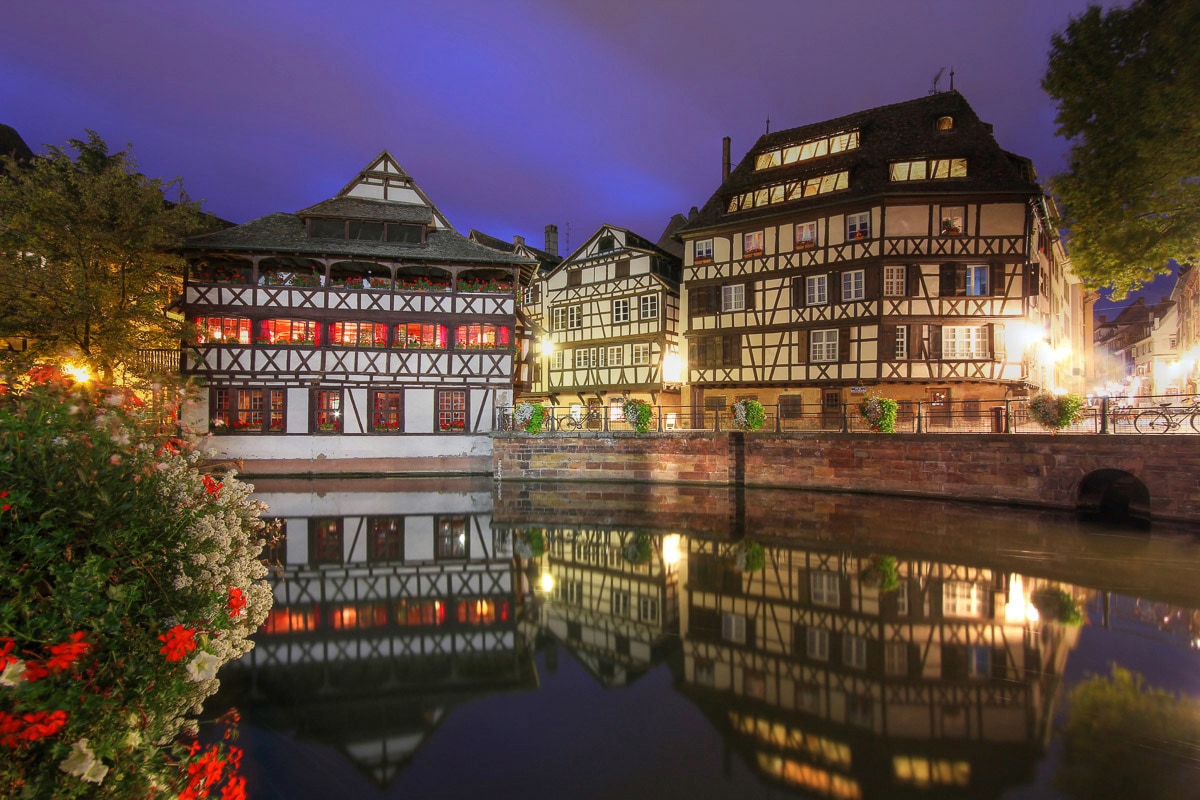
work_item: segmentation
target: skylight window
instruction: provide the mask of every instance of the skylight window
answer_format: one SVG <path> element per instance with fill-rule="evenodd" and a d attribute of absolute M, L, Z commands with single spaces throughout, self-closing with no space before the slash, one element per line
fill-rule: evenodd
<path fill-rule="evenodd" d="M 756 156 L 755 171 L 782 166 L 858 148 L 859 144 L 859 130 L 854 130 L 788 145 L 760 153 Z"/>

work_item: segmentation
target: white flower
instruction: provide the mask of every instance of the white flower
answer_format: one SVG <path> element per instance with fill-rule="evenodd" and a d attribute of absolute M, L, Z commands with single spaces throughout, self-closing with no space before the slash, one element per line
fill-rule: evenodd
<path fill-rule="evenodd" d="M 71 753 L 59 765 L 60 770 L 68 774 L 79 777 L 86 781 L 98 784 L 102 782 L 107 773 L 109 768 L 96 758 L 89 746 L 87 738 L 82 738 L 72 745 Z"/>
<path fill-rule="evenodd" d="M 21 681 L 26 670 L 25 663 L 20 659 L 9 664 L 0 675 L 0 685 L 11 687 L 15 687 Z"/>
<path fill-rule="evenodd" d="M 187 666 L 187 672 L 193 681 L 202 681 L 214 678 L 222 663 L 221 658 L 202 650 L 196 653 Z"/>

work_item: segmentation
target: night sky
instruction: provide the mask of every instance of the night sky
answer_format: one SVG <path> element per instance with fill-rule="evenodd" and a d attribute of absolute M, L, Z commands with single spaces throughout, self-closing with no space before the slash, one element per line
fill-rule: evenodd
<path fill-rule="evenodd" d="M 672 215 L 703 204 L 719 184 L 721 137 L 729 135 L 735 163 L 767 128 L 779 130 L 925 95 L 942 67 L 941 89 L 953 81 L 1007 150 L 1032 158 L 1043 180 L 1063 168 L 1066 144 L 1054 136 L 1054 109 L 1040 87 L 1051 36 L 1087 7 L 1085 0 L 836 0 L 606 0 L 448 0 L 420 3 L 386 0 L 165 3 L 158 0 L 39 0 L 9 4 L 4 13 L 4 46 L 0 50 L 0 122 L 14 127 L 35 151 L 96 130 L 115 150 L 130 145 L 141 170 L 154 177 L 182 177 L 189 194 L 217 216 L 239 223 L 277 211 L 292 212 L 333 195 L 381 150 L 389 149 L 464 235 L 473 227 L 507 240 L 517 233 L 540 246 L 547 222 L 559 225 L 561 250 L 578 245 L 602 223 L 617 224 L 656 240 Z"/>

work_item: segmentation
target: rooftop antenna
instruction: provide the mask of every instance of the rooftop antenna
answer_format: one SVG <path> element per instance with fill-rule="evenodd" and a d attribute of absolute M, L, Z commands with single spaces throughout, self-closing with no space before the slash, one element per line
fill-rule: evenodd
<path fill-rule="evenodd" d="M 954 71 L 951 67 L 950 76 L 950 91 L 954 91 Z"/>
<path fill-rule="evenodd" d="M 929 93 L 931 95 L 938 93 L 938 84 L 942 75 L 945 71 L 945 67 L 942 67 L 933 77 L 931 89 Z"/>
<path fill-rule="evenodd" d="M 766 134 L 770 134 L 770 119 L 769 114 L 766 119 Z"/>

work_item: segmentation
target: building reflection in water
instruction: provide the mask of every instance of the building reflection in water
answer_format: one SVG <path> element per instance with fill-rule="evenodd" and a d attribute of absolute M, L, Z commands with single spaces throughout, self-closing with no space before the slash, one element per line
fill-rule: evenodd
<path fill-rule="evenodd" d="M 1103 622 L 1144 614 L 1194 640 L 1196 573 L 1171 549 L 1119 537 L 1101 541 L 1070 528 L 1057 530 L 1033 513 L 988 512 L 913 501 L 866 502 L 860 497 L 694 492 L 683 498 L 667 489 L 629 486 L 595 498 L 595 487 L 531 486 L 494 492 L 491 482 L 453 479 L 440 481 L 349 480 L 335 483 L 259 482 L 259 495 L 286 524 L 286 536 L 272 554 L 281 566 L 273 610 L 248 658 L 224 671 L 222 697 L 241 706 L 249 724 L 288 732 L 337 751 L 380 788 L 387 787 L 455 707 L 502 692 L 525 691 L 530 705 L 538 703 L 537 651 L 550 671 L 565 651 L 602 687 L 623 690 L 656 667 L 670 668 L 677 689 L 725 740 L 726 774 L 736 757 L 761 779 L 805 797 L 862 798 L 913 796 L 997 797 L 1008 787 L 1031 782 L 1049 743 L 1066 665 L 1081 631 L 1038 610 L 1041 592 L 1080 607 L 1102 608 Z M 1152 599 L 1113 603 L 1088 574 Z M 478 733 L 480 746 L 491 747 L 504 726 Z M 1082 573 L 1079 554 L 1098 554 Z"/>

